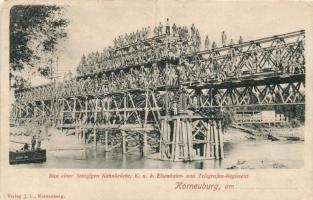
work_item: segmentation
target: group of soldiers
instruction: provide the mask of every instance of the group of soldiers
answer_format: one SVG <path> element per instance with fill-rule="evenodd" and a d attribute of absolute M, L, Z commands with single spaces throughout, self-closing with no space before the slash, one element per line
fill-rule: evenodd
<path fill-rule="evenodd" d="M 150 26 L 144 27 L 143 26 L 140 30 L 138 29 L 134 32 L 127 34 L 129 33 L 125 33 L 124 35 L 119 35 L 118 37 L 113 39 L 113 48 L 121 48 L 126 47 L 142 41 L 150 39 L 150 38 L 160 36 L 165 34 L 170 35 L 170 30 L 169 32 L 170 26 L 169 19 L 167 19 L 166 24 L 166 26 L 165 27 L 160 21 L 159 24 L 155 26 L 153 30 L 152 30 Z M 173 31 L 174 33 L 174 28 L 177 25 L 173 24 Z"/>
<path fill-rule="evenodd" d="M 24 92 L 18 93 L 20 101 L 30 102 L 34 99 L 39 100 L 44 100 L 51 99 L 53 93 L 55 98 L 70 97 L 72 96 L 99 95 L 122 90 L 138 88 L 153 88 L 166 85 L 167 86 L 177 85 L 179 80 L 179 84 L 191 84 L 195 82 L 206 83 L 213 80 L 218 81 L 223 81 L 229 77 L 234 77 L 239 78 L 246 74 L 249 75 L 256 73 L 264 72 L 269 69 L 273 71 L 279 71 L 283 73 L 294 74 L 304 73 L 304 69 L 305 63 L 303 51 L 299 47 L 297 51 L 293 51 L 293 56 L 289 59 L 284 59 L 284 54 L 282 54 L 282 50 L 278 48 L 271 50 L 273 58 L 268 61 L 272 63 L 263 63 L 261 56 L 266 54 L 263 49 L 255 45 L 250 52 L 246 52 L 240 53 L 239 49 L 232 51 L 227 54 L 226 59 L 221 59 L 221 55 L 213 54 L 207 59 L 197 62 L 191 62 L 187 60 L 182 60 L 181 64 L 178 66 L 167 63 L 162 65 L 162 63 L 153 63 L 152 66 L 142 65 L 141 66 L 123 70 L 109 72 L 93 77 L 89 77 L 74 79 L 58 83 L 54 86 L 50 85 L 41 86 Z"/>
<path fill-rule="evenodd" d="M 211 51 L 204 57 L 200 56 L 199 60 L 191 61 L 187 55 L 193 52 L 201 42 L 194 42 L 191 38 L 200 38 L 198 30 L 192 25 L 189 32 L 188 27 L 178 27 L 173 23 L 172 31 L 167 25 L 166 34 L 175 35 L 174 40 L 166 41 L 166 36 L 163 41 L 152 40 L 150 45 L 139 43 L 131 47 L 118 49 L 110 47 L 101 53 L 96 52 L 83 57 L 81 62 L 77 70 L 78 76 L 74 79 L 70 73 L 64 82 L 61 83 L 45 85 L 16 93 L 18 100 L 25 103 L 30 102 L 34 99 L 41 100 L 81 95 L 88 95 L 108 93 L 121 90 L 137 88 L 153 88 L 166 85 L 171 86 L 181 84 L 206 83 L 210 81 L 223 81 L 228 78 L 240 78 L 245 75 L 249 75 L 264 72 L 278 72 L 290 74 L 294 74 L 305 73 L 304 44 L 301 40 L 296 43 L 291 43 L 287 45 L 282 39 L 278 38 L 274 40 L 270 47 L 264 48 L 257 42 L 252 41 L 250 46 L 245 49 L 240 45 L 231 46 L 219 50 Z M 224 31 L 222 34 L 222 45 L 226 45 L 227 38 Z M 174 64 L 170 58 L 179 58 L 180 64 Z M 169 62 L 158 62 L 162 59 L 166 59 Z M 242 36 L 237 43 L 242 43 Z"/>
<path fill-rule="evenodd" d="M 36 134 L 31 137 L 31 149 L 29 149 L 29 147 L 28 143 L 25 143 L 22 148 L 21 150 L 25 151 L 29 151 L 29 150 L 33 151 L 42 149 L 41 148 L 41 145 L 43 138 L 41 134 L 41 130 L 39 130 L 38 129 L 37 134 Z"/>
<path fill-rule="evenodd" d="M 114 57 L 110 57 L 108 58 L 102 54 L 97 52 L 89 54 L 87 57 L 83 56 L 79 65 L 77 69 L 77 76 L 83 76 L 107 71 L 111 71 L 117 69 L 126 68 L 130 66 L 139 65 L 154 61 L 155 62 L 160 60 L 168 56 L 169 52 L 168 53 L 169 48 L 165 48 L 162 46 L 150 47 L 148 48 L 141 44 L 137 51 L 132 50 L 127 52 L 126 50 L 121 49 L 117 51 Z"/>
<path fill-rule="evenodd" d="M 208 35 L 206 35 L 204 42 L 204 50 L 216 49 L 218 47 L 216 42 L 214 41 L 212 42 L 212 46 L 210 47 L 211 44 Z M 227 45 L 231 46 L 235 44 L 233 39 L 230 39 L 228 44 L 227 36 L 224 30 L 221 35 L 221 43 L 223 47 L 227 46 Z M 240 37 L 239 35 L 238 44 L 242 44 L 243 43 L 243 39 L 241 35 Z"/>
<path fill-rule="evenodd" d="M 188 31 L 189 33 L 187 26 L 177 26 L 176 23 L 171 24 L 169 19 L 167 18 L 164 26 L 161 21 L 152 30 L 150 26 L 141 28 L 140 30 L 138 29 L 134 32 L 127 34 L 126 32 L 124 35 L 120 35 L 116 38 L 114 38 L 113 43 L 113 48 L 120 48 L 128 46 L 141 41 L 147 40 L 153 37 L 156 37 L 161 36 L 165 34 L 167 35 L 178 36 L 182 38 L 186 38 Z M 188 36 L 199 35 L 199 30 L 195 28 L 196 27 L 193 23 L 190 29 L 190 35 Z"/>
<path fill-rule="evenodd" d="M 182 55 L 192 53 L 200 50 L 201 42 L 199 31 L 194 24 L 191 26 L 190 30 L 185 26 L 182 27 L 178 26 L 174 23 L 171 29 L 168 19 L 167 19 L 165 32 L 166 34 L 164 35 L 163 25 L 161 23 L 155 27 L 154 36 L 164 36 L 163 38 L 151 37 L 151 33 L 150 27 L 144 27 L 141 31 L 137 30 L 136 32 L 115 38 L 113 42 L 115 46 L 106 48 L 101 52 L 93 52 L 85 56 L 84 54 L 77 68 L 77 76 L 84 76 L 101 72 L 124 68 L 131 66 L 144 64 L 150 62 L 156 62 L 163 58 L 174 57 L 178 57 Z M 149 42 L 143 42 L 148 39 L 149 39 Z M 174 37 L 167 37 L 172 36 Z"/>

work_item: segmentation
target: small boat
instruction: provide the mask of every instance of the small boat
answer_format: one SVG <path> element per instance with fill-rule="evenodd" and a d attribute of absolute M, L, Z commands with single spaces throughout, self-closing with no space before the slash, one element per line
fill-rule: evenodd
<path fill-rule="evenodd" d="M 16 164 L 36 163 L 42 163 L 46 161 L 46 150 L 44 149 L 39 149 L 35 150 L 25 150 L 27 151 L 22 150 L 14 152 L 15 151 L 10 151 L 9 154 L 9 162 L 11 165 Z"/>

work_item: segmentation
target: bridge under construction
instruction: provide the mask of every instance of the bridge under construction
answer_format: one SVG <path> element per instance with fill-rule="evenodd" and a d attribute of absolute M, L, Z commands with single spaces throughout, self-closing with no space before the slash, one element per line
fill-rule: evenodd
<path fill-rule="evenodd" d="M 107 60 L 98 60 L 99 66 L 87 73 L 79 72 L 77 76 L 68 80 L 15 91 L 15 100 L 12 105 L 11 112 L 11 123 L 15 126 L 24 126 L 30 124 L 37 124 L 42 125 L 47 123 L 66 131 L 72 131 L 82 142 L 104 145 L 106 152 L 120 147 L 123 154 L 139 150 L 143 155 L 157 159 L 175 161 L 189 161 L 205 159 L 224 159 L 223 140 L 224 122 L 223 111 L 230 107 L 247 107 L 305 105 L 305 61 L 304 57 L 305 37 L 305 30 L 293 32 L 250 41 L 203 50 L 195 49 L 191 51 L 183 51 L 191 45 L 186 38 L 172 34 L 163 34 L 131 43 L 111 50 L 113 56 Z M 101 62 L 111 61 L 117 58 L 122 59 L 121 63 L 108 68 L 101 68 Z M 131 52 L 126 55 L 120 52 Z M 82 63 L 81 69 L 87 66 Z"/>

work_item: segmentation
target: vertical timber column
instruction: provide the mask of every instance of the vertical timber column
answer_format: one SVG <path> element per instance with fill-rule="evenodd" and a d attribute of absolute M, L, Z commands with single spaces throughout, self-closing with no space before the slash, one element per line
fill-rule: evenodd
<path fill-rule="evenodd" d="M 210 143 L 209 136 L 209 122 L 206 122 L 206 126 L 207 130 L 205 133 L 205 139 L 206 143 L 204 145 L 204 151 L 203 155 L 205 158 L 209 158 L 210 157 L 209 146 L 210 146 L 209 141 Z"/>
<path fill-rule="evenodd" d="M 44 121 L 44 117 L 46 117 L 45 112 L 45 104 L 43 100 L 41 101 L 42 107 L 42 120 L 41 122 L 43 125 Z"/>
<path fill-rule="evenodd" d="M 219 138 L 218 136 L 219 142 L 219 149 L 220 159 L 224 159 L 224 155 L 223 144 L 223 138 L 222 125 L 222 121 L 220 120 L 218 120 L 218 134 Z"/>
<path fill-rule="evenodd" d="M 145 102 L 145 110 L 144 119 L 144 123 L 143 127 L 146 127 L 147 123 L 148 115 L 148 107 L 149 93 L 147 89 L 146 94 L 145 99 L 146 97 Z"/>
<path fill-rule="evenodd" d="M 184 160 L 188 160 L 188 155 L 189 157 L 188 153 L 189 151 L 188 140 L 188 134 L 186 119 L 182 119 L 181 122 L 182 140 L 183 138 L 183 158 Z"/>
<path fill-rule="evenodd" d="M 97 131 L 95 127 L 93 129 L 94 145 L 96 152 L 97 150 Z"/>
<path fill-rule="evenodd" d="M 127 117 L 127 93 L 124 93 L 124 97 L 123 101 L 124 107 L 124 114 L 123 112 L 124 116 L 124 123 L 123 124 L 125 125 L 127 121 L 126 119 Z"/>
<path fill-rule="evenodd" d="M 73 107 L 73 111 L 72 116 L 75 128 L 75 136 L 76 134 L 79 139 L 79 135 L 77 130 L 77 126 L 76 113 L 76 98 L 74 98 Z"/>
<path fill-rule="evenodd" d="M 109 131 L 105 130 L 105 151 L 108 151 L 108 132 Z"/>
<path fill-rule="evenodd" d="M 60 124 L 63 130 L 64 115 L 64 103 L 65 99 L 63 97 L 61 101 L 61 107 L 60 105 L 61 109 L 60 107 L 61 112 L 60 110 L 61 114 L 61 117 Z"/>
<path fill-rule="evenodd" d="M 144 147 L 143 145 L 143 156 L 147 156 L 147 134 L 145 131 L 143 134 L 143 141 L 144 139 L 143 143 Z"/>
<path fill-rule="evenodd" d="M 93 129 L 94 139 L 94 144 L 96 151 L 97 149 L 97 126 L 96 128 L 97 124 L 97 120 L 98 104 L 98 100 L 96 97 L 95 102 L 96 100 L 95 104 L 94 119 Z"/>
<path fill-rule="evenodd" d="M 174 119 L 173 122 L 173 131 L 169 131 L 172 132 L 173 132 L 172 139 L 172 141 L 170 137 L 170 142 L 172 146 L 171 147 L 171 160 L 173 160 L 174 162 L 175 158 L 175 154 L 176 154 L 175 152 L 176 140 L 177 124 L 177 119 Z"/>
<path fill-rule="evenodd" d="M 170 151 L 171 137 L 171 131 L 170 122 L 168 119 L 166 122 L 166 128 L 167 142 L 166 147 L 167 155 L 170 156 Z"/>
<path fill-rule="evenodd" d="M 177 118 L 176 126 L 175 139 L 175 151 L 174 149 L 175 154 L 173 154 L 174 156 L 174 161 L 177 161 L 178 160 L 181 153 L 180 142 L 180 137 L 181 133 L 180 129 L 181 125 L 180 118 Z"/>
<path fill-rule="evenodd" d="M 210 157 L 213 158 L 214 156 L 214 137 L 213 126 L 213 122 L 211 118 L 210 120 Z"/>
<path fill-rule="evenodd" d="M 88 100 L 86 96 L 85 101 L 85 112 L 84 110 L 85 117 L 84 115 L 82 123 L 83 131 L 83 140 L 86 145 L 86 124 L 84 126 L 84 122 L 85 123 L 87 123 L 88 113 Z"/>
<path fill-rule="evenodd" d="M 208 146 L 209 144 L 209 157 L 210 157 L 212 158 L 214 154 L 213 152 L 214 150 L 213 143 L 213 139 L 212 126 L 212 122 L 210 118 L 208 124 L 209 141 Z"/>
<path fill-rule="evenodd" d="M 189 119 L 187 119 L 186 123 L 187 127 L 187 131 L 188 143 L 188 147 L 189 153 L 188 151 L 189 157 L 189 161 L 192 161 L 194 158 L 194 154 L 192 140 L 192 130 L 191 123 Z"/>
<path fill-rule="evenodd" d="M 125 131 L 121 131 L 122 133 L 122 144 L 123 154 L 126 154 L 127 150 L 126 152 L 126 135 Z"/>
<path fill-rule="evenodd" d="M 82 128 L 82 135 L 84 143 L 85 145 L 86 143 L 86 131 L 84 125 Z"/>
<path fill-rule="evenodd" d="M 162 159 L 162 148 L 163 150 L 162 145 L 162 141 L 163 135 L 164 125 L 163 124 L 164 120 L 161 119 L 160 123 L 161 125 L 160 135 L 159 140 L 159 158 Z"/>
<path fill-rule="evenodd" d="M 169 113 L 169 107 L 168 109 L 169 105 L 169 93 L 168 95 L 169 91 L 166 90 L 165 101 L 165 112 L 167 117 Z"/>
<path fill-rule="evenodd" d="M 162 121 L 161 138 L 160 137 L 161 149 L 161 157 L 162 159 L 167 158 L 169 158 L 169 152 L 170 136 L 170 129 L 169 122 L 167 117 L 165 117 Z"/>
<path fill-rule="evenodd" d="M 219 147 L 218 139 L 218 135 L 217 124 L 216 120 L 213 120 L 213 127 L 214 143 L 214 151 L 215 159 L 219 159 L 219 149 L 218 145 Z"/>

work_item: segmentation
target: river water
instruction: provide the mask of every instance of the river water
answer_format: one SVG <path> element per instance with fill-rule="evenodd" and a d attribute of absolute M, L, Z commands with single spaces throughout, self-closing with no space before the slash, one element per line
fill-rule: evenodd
<path fill-rule="evenodd" d="M 246 140 L 242 141 L 231 141 L 225 142 L 224 147 L 225 159 L 220 161 L 218 160 L 205 160 L 189 162 L 175 162 L 155 160 L 141 157 L 137 151 L 123 156 L 118 149 L 112 152 L 105 152 L 100 147 L 96 152 L 94 149 L 69 151 L 47 151 L 47 162 L 40 164 L 36 164 L 18 165 L 18 167 L 23 166 L 45 168 L 81 168 L 100 169 L 104 168 L 109 169 L 236 169 L 281 168 L 301 168 L 303 165 L 304 142 L 284 141 L 254 140 Z"/>

